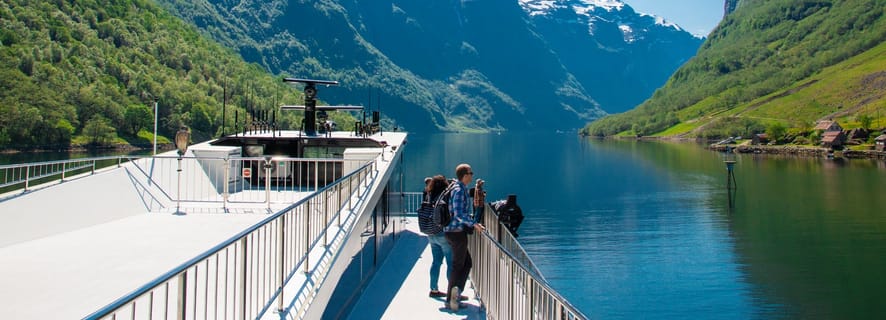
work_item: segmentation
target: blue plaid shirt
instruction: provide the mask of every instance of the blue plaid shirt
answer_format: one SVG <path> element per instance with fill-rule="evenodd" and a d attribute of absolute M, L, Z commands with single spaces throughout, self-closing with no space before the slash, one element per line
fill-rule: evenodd
<path fill-rule="evenodd" d="M 458 180 L 457 186 L 451 193 L 451 198 L 449 204 L 449 210 L 452 218 L 449 224 L 443 228 L 444 232 L 459 232 L 463 231 L 465 227 L 469 228 L 473 228 L 475 222 L 470 218 L 470 206 L 473 204 L 468 201 L 467 188 L 465 184 Z"/>

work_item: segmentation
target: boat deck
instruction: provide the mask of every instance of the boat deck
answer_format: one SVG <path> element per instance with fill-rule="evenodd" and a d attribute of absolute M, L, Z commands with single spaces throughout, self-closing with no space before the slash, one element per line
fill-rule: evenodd
<path fill-rule="evenodd" d="M 459 312 L 452 312 L 444 307 L 445 298 L 432 298 L 428 296 L 430 279 L 429 270 L 432 260 L 431 250 L 426 237 L 419 232 L 417 219 L 413 217 L 404 221 L 405 230 L 392 251 L 360 297 L 349 319 L 485 319 L 485 313 L 480 307 L 481 303 L 474 294 L 470 278 L 463 294 L 471 299 L 462 303 Z M 439 287 L 445 290 L 447 284 L 446 279 L 447 266 L 445 262 L 441 268 Z"/>
<path fill-rule="evenodd" d="M 0 202 L 0 221 L 4 221 L 0 234 L 0 289 L 0 314 L 9 319 L 81 318 L 139 287 L 237 233 L 267 217 L 267 214 L 191 214 L 183 215 L 147 213 L 144 209 L 119 210 L 109 214 L 108 208 L 132 208 L 128 202 L 141 201 L 125 192 L 110 193 L 116 179 L 126 179 L 124 170 L 112 170 L 99 173 L 92 179 L 83 179 L 36 191 L 17 201 Z M 70 188 L 93 188 L 92 190 L 109 192 L 106 203 L 96 205 L 101 209 L 92 209 L 76 199 Z"/>
<path fill-rule="evenodd" d="M 11 319 L 42 319 L 49 315 L 53 318 L 80 318 L 157 277 L 162 271 L 169 270 L 238 232 L 266 218 L 266 214 L 191 214 L 183 215 L 143 213 L 118 217 L 110 221 L 93 221 L 94 225 L 84 226 L 83 222 L 51 225 L 56 234 L 35 239 L 24 239 L 12 232 L 0 233 L 0 287 L 4 288 L 0 293 L 0 313 Z M 462 309 L 453 313 L 444 307 L 444 298 L 428 298 L 429 269 L 432 259 L 427 239 L 418 230 L 417 220 L 413 217 L 402 220 L 405 230 L 390 254 L 357 302 L 351 319 L 399 319 L 412 318 L 435 319 L 486 319 L 469 281 L 464 294 L 472 299 L 462 303 Z M 41 216 L 34 213 L 17 213 L 5 209 L 0 216 L 5 221 L 18 221 L 19 225 L 40 223 Z M 445 288 L 447 267 L 445 263 L 441 268 L 440 287 Z"/>
<path fill-rule="evenodd" d="M 201 210 L 200 204 L 184 203 L 181 208 L 188 214 L 176 214 L 172 203 L 156 203 L 138 182 L 138 172 L 129 163 L 120 168 L 100 169 L 85 179 L 76 179 L 39 186 L 23 194 L 3 196 L 0 204 L 0 281 L 0 314 L 9 319 L 82 318 L 140 287 L 266 218 L 284 207 L 286 203 L 230 204 L 226 210 Z M 427 240 L 418 230 L 417 222 L 414 218 L 397 218 L 405 228 L 390 253 L 357 301 L 350 318 L 359 319 L 369 318 L 394 319 L 412 318 L 445 319 L 451 318 L 486 319 L 469 281 L 465 295 L 472 299 L 463 303 L 460 312 L 451 312 L 444 307 L 444 299 L 428 297 L 429 270 L 432 258 Z M 444 264 L 441 271 L 440 287 L 445 289 L 447 268 Z M 293 201 L 312 192 L 290 191 L 294 196 Z M 388 170 L 383 154 L 380 170 Z"/>

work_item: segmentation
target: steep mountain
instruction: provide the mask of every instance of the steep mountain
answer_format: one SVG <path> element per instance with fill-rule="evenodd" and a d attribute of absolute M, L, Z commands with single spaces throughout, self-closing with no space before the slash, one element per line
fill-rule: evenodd
<path fill-rule="evenodd" d="M 725 14 L 727 15 L 733 12 L 737 8 L 740 1 L 741 0 L 727 0 L 725 1 L 724 10 Z"/>
<path fill-rule="evenodd" d="M 643 102 L 679 67 L 695 54 L 703 39 L 696 38 L 676 25 L 656 16 L 636 13 L 630 6 L 619 1 L 603 0 L 565 1 L 521 0 L 521 4 L 530 16 L 530 20 L 564 65 L 602 106 L 609 113 L 623 112 Z"/>
<path fill-rule="evenodd" d="M 619 1 L 564 0 L 546 1 L 468 1 L 446 0 L 410 1 L 361 1 L 353 0 L 287 1 L 283 0 L 253 1 L 211 0 L 197 2 L 179 0 L 161 0 L 170 11 L 191 22 L 213 38 L 237 50 L 246 59 L 260 64 L 273 73 L 340 80 L 344 87 L 329 90 L 326 96 L 332 103 L 358 103 L 366 101 L 378 106 L 399 125 L 411 131 L 438 130 L 473 131 L 553 128 L 562 129 L 575 128 L 608 112 L 618 112 L 635 105 L 647 97 L 679 66 L 693 55 L 701 41 L 688 33 L 651 16 L 640 15 Z"/>
<path fill-rule="evenodd" d="M 816 120 L 833 118 L 850 127 L 862 127 L 866 123 L 882 127 L 886 92 L 886 62 L 884 41 L 886 37 L 886 0 L 727 0 L 724 7 L 728 14 L 704 43 L 696 56 L 677 70 L 664 86 L 637 108 L 624 113 L 605 117 L 590 124 L 582 132 L 592 135 L 675 135 L 711 138 L 739 135 L 745 136 L 763 131 L 768 127 L 788 128 L 788 135 L 774 138 L 789 140 L 810 134 Z"/>
<path fill-rule="evenodd" d="M 185 0 L 43 1 L 2 0 L 0 10 L 0 148 L 66 148 L 72 145 L 127 143 L 145 145 L 151 142 L 152 102 L 158 100 L 160 142 L 186 124 L 197 141 L 234 130 L 234 114 L 239 115 L 237 127 L 242 128 L 254 119 L 276 121 L 282 128 L 297 128 L 302 116 L 296 112 L 275 114 L 270 110 L 282 103 L 299 103 L 300 93 L 281 82 L 277 75 L 332 79 L 343 82 L 340 88 L 322 88 L 319 98 L 330 102 L 381 106 L 389 125 L 399 125 L 413 131 L 472 131 L 576 128 L 597 117 L 632 106 L 647 96 L 696 50 L 701 40 L 655 17 L 640 15 L 617 0 L 485 1 L 374 1 L 342 0 L 297 1 Z M 350 115 L 334 113 L 342 127 L 350 128 L 354 119 Z"/>

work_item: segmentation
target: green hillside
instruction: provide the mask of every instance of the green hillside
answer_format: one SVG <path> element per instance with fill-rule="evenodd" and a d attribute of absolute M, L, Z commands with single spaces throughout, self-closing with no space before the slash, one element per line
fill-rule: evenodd
<path fill-rule="evenodd" d="M 255 64 L 247 64 L 234 52 L 205 38 L 194 28 L 171 15 L 149 0 L 79 1 L 37 1 L 3 0 L 0 4 L 0 149 L 66 148 L 72 145 L 149 144 L 152 139 L 153 116 L 152 99 L 159 99 L 159 131 L 161 136 L 173 136 L 181 124 L 190 126 L 195 142 L 216 136 L 221 132 L 223 97 L 227 92 L 227 133 L 233 130 L 235 112 L 239 114 L 240 129 L 245 125 L 248 110 L 262 110 L 270 116 L 274 106 L 285 103 L 299 103 L 301 94 Z M 276 114 L 276 121 L 284 128 L 293 128 L 302 121 L 300 114 Z M 349 115 L 334 115 L 341 125 L 351 127 L 354 119 Z"/>
<path fill-rule="evenodd" d="M 698 55 L 682 67 L 648 100 L 633 110 L 601 119 L 590 124 L 581 131 L 585 134 L 600 136 L 625 135 L 697 137 L 712 139 L 763 132 L 773 128 L 784 128 L 776 139 L 784 141 L 809 134 L 817 119 L 835 119 L 848 128 L 867 126 L 874 128 L 886 128 L 886 24 L 886 0 L 824 1 L 776 1 L 742 1 L 736 11 L 726 16 L 699 51 Z"/>

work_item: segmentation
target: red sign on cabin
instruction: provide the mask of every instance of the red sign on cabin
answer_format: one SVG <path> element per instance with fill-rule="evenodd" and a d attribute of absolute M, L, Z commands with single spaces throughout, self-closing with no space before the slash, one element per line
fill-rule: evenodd
<path fill-rule="evenodd" d="M 251 178 L 251 168 L 243 168 L 242 171 L 242 176 L 245 178 Z"/>

